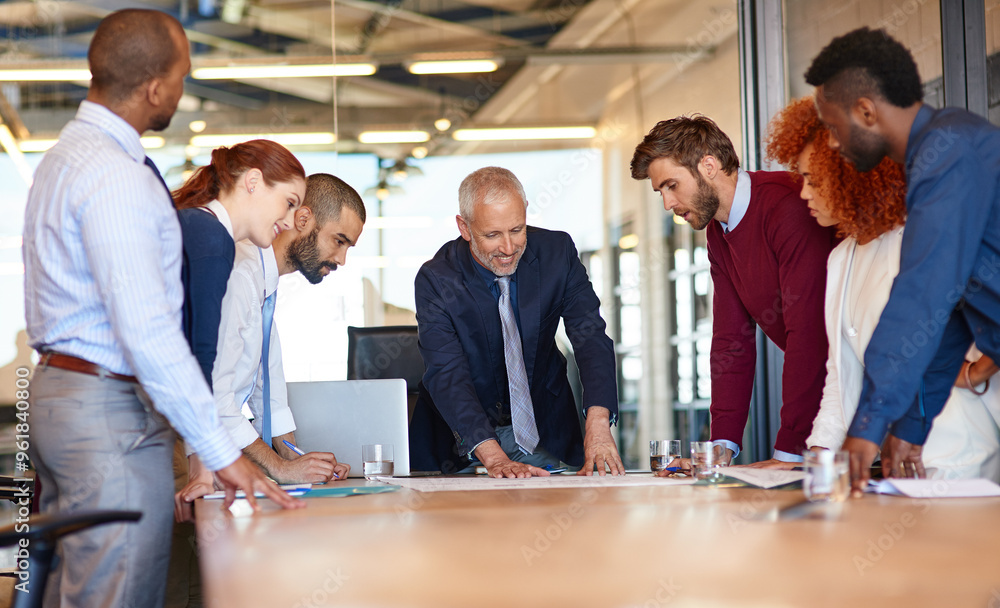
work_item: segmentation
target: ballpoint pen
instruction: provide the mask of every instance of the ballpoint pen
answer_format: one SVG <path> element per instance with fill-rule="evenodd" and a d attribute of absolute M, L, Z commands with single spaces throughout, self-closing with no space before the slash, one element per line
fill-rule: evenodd
<path fill-rule="evenodd" d="M 286 440 L 281 440 L 285 445 L 299 456 L 303 456 L 306 454 L 302 450 L 293 444 Z M 340 479 L 339 475 L 333 472 L 333 478 Z"/>

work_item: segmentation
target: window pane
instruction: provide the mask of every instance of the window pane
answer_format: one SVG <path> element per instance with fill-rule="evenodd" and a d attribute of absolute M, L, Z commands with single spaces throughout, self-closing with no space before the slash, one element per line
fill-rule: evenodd
<path fill-rule="evenodd" d="M 995 125 L 1000 125 L 1000 0 L 985 0 L 985 18 L 987 66 L 987 82 L 989 117 L 990 122 Z"/>
<path fill-rule="evenodd" d="M 786 0 L 784 14 L 785 38 L 789 88 L 792 99 L 811 94 L 814 88 L 804 82 L 804 74 L 814 58 L 833 38 L 863 26 L 885 30 L 909 49 L 913 55 L 924 85 L 925 102 L 935 107 L 943 107 L 941 22 L 939 2 L 931 2 L 924 0 L 869 0 L 845 3 L 822 0 Z"/>

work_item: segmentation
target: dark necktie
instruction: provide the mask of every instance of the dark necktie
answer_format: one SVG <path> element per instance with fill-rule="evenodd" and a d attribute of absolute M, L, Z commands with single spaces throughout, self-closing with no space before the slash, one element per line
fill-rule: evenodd
<path fill-rule="evenodd" d="M 172 197 L 170 190 L 158 169 L 154 162 L 147 156 L 144 162 L 153 172 L 156 176 L 167 192 L 168 196 Z"/>

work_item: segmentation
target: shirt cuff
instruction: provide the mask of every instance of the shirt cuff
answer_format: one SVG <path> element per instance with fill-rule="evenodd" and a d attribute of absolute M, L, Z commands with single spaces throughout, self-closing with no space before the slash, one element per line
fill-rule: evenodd
<path fill-rule="evenodd" d="M 499 442 L 499 441 L 496 437 L 492 437 L 482 441 L 478 443 L 467 453 L 467 457 L 471 460 L 475 461 L 477 458 L 475 455 L 475 450 L 481 445 L 486 442 L 491 440 Z"/>
<path fill-rule="evenodd" d="M 733 459 L 740 454 L 740 447 L 735 443 L 731 441 L 727 440 L 714 440 L 713 443 L 715 444 L 731 450 L 734 452 Z"/>
<path fill-rule="evenodd" d="M 885 418 L 864 412 L 859 409 L 856 413 L 847 433 L 848 437 L 854 437 L 870 441 L 880 446 L 884 439 L 890 425 L 889 421 Z"/>
<path fill-rule="evenodd" d="M 780 450 L 775 449 L 773 453 L 772 458 L 783 462 L 803 462 L 803 458 L 801 455 L 797 455 L 787 452 Z"/>
<path fill-rule="evenodd" d="M 278 437 L 290 433 L 296 430 L 296 426 L 290 409 L 279 409 L 272 412 L 271 420 L 272 430 L 272 437 Z"/>
<path fill-rule="evenodd" d="M 230 436 L 238 448 L 242 450 L 257 440 L 262 438 L 253 425 L 249 420 L 243 418 L 237 426 L 229 429 Z"/>
<path fill-rule="evenodd" d="M 610 409 L 605 407 L 604 409 L 609 409 L 609 425 L 613 426 L 617 425 L 618 421 L 618 412 L 611 412 Z M 595 405 L 591 405 L 593 406 L 589 406 L 583 410 L 583 417 L 586 421 L 588 410 L 589 412 L 590 407 L 598 407 Z M 604 407 L 603 405 L 599 407 Z"/>
<path fill-rule="evenodd" d="M 225 429 L 219 427 L 214 431 L 204 436 L 192 446 L 202 462 L 208 469 L 214 472 L 233 464 L 241 455 L 240 449 L 235 446 Z"/>
<path fill-rule="evenodd" d="M 907 415 L 892 425 L 890 431 L 893 436 L 915 445 L 922 445 L 925 443 L 930 431 L 931 426 L 925 419 Z"/>

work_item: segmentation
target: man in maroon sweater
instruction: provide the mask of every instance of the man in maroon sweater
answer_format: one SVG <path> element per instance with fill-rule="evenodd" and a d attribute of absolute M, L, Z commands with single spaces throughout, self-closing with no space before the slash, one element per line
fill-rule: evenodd
<path fill-rule="evenodd" d="M 652 188 L 662 196 L 664 208 L 683 218 L 696 230 L 708 229 L 707 242 L 714 288 L 713 311 L 711 437 L 730 460 L 738 454 L 748 417 L 755 370 L 757 324 L 785 354 L 782 384 L 781 425 L 776 438 L 772 459 L 758 464 L 762 466 L 780 466 L 799 461 L 818 409 L 825 377 L 827 343 L 824 325 L 824 299 L 827 257 L 834 244 L 835 233 L 818 225 L 798 193 L 800 188 L 786 172 L 747 172 L 742 170 L 730 139 L 707 116 L 680 117 L 658 123 L 637 147 L 630 165 L 633 179 L 651 179 Z"/>

